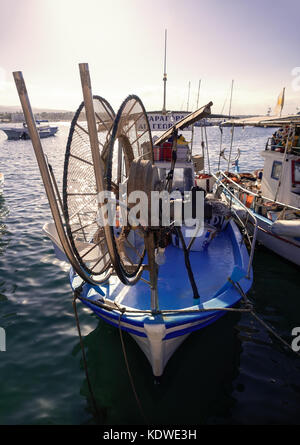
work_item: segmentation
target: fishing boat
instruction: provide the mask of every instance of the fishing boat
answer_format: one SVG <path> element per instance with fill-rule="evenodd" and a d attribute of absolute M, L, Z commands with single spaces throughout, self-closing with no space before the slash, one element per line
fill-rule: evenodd
<path fill-rule="evenodd" d="M 75 296 L 107 323 L 130 334 L 145 354 L 156 377 L 161 376 L 168 361 L 175 351 L 192 332 L 206 327 L 237 305 L 253 284 L 252 263 L 255 239 L 249 254 L 240 231 L 235 223 L 234 214 L 220 198 L 195 186 L 195 172 L 204 168 L 202 156 L 193 156 L 179 132 L 210 115 L 212 102 L 183 118 L 153 142 L 146 111 L 140 99 L 133 95 L 127 97 L 116 114 L 108 102 L 100 96 L 93 96 L 87 64 L 79 64 L 84 100 L 76 112 L 71 125 L 65 156 L 62 192 L 58 189 L 53 170 L 46 161 L 32 114 L 22 73 L 13 73 L 54 220 L 44 225 L 44 231 L 52 241 L 58 257 L 70 263 L 70 284 Z"/>
<path fill-rule="evenodd" d="M 9 140 L 26 140 L 30 139 L 29 131 L 25 122 L 24 122 L 22 127 L 2 127 L 0 128 L 7 136 Z M 37 128 L 40 138 L 47 138 L 55 135 L 58 130 L 58 126 L 50 126 L 48 120 L 36 120 Z"/>
<path fill-rule="evenodd" d="M 219 172 L 218 177 L 228 184 L 238 200 L 243 202 L 251 211 L 257 220 L 258 229 L 257 240 L 274 252 L 297 265 L 300 265 L 300 115 L 289 116 L 254 118 L 234 121 L 230 121 L 231 125 L 267 126 L 275 129 L 273 136 L 269 137 L 261 154 L 264 159 L 264 167 L 254 172 L 237 173 Z M 238 208 L 241 204 L 233 201 L 231 196 L 227 196 L 228 202 Z M 241 208 L 241 215 L 246 220 L 247 216 Z M 250 231 L 252 222 L 248 221 Z"/>

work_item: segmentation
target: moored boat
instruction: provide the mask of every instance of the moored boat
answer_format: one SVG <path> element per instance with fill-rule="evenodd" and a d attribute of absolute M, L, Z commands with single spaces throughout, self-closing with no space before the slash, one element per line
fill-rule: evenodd
<path fill-rule="evenodd" d="M 279 118 L 273 118 L 267 117 L 241 121 L 237 121 L 238 124 L 251 125 L 255 126 L 260 125 L 273 126 L 275 130 L 273 136 L 267 140 L 265 148 L 261 154 L 264 159 L 264 167 L 258 171 L 247 173 L 219 173 L 219 178 L 226 182 L 235 193 L 235 196 L 249 208 L 257 220 L 258 224 L 258 240 L 268 248 L 284 258 L 300 266 L 300 130 L 300 116 L 283 116 Z M 241 205 L 227 196 L 228 200 L 237 208 Z M 231 121 L 231 125 L 235 125 L 235 121 Z M 244 219 L 248 217 L 242 212 Z M 251 222 L 248 222 L 249 227 L 251 230 Z"/>
<path fill-rule="evenodd" d="M 30 139 L 29 131 L 25 122 L 24 122 L 22 127 L 0 127 L 0 128 L 7 136 L 8 140 L 26 140 Z M 59 127 L 55 126 L 50 126 L 47 120 L 43 120 L 39 121 L 37 119 L 36 123 L 40 138 L 45 138 L 53 136 L 57 133 Z"/>

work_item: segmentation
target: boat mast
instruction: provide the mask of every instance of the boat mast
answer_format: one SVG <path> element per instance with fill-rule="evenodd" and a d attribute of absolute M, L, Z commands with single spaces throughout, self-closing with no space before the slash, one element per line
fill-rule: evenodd
<path fill-rule="evenodd" d="M 188 87 L 188 91 L 187 106 L 187 111 L 189 111 L 189 105 L 190 93 L 190 89 L 191 83 L 189 80 Z"/>
<path fill-rule="evenodd" d="M 196 106 L 196 110 L 198 110 L 199 103 L 199 99 L 201 83 L 201 79 L 200 78 L 198 86 L 198 90 Z M 192 130 L 191 147 L 191 153 L 192 153 L 194 138 L 194 125 L 192 126 Z"/>
<path fill-rule="evenodd" d="M 167 30 L 165 30 L 165 43 L 164 60 L 164 74 L 163 78 L 164 86 L 163 106 L 162 113 L 165 114 L 166 114 L 166 84 L 167 80 L 166 65 L 166 60 L 167 42 Z"/>
<path fill-rule="evenodd" d="M 233 90 L 234 80 L 232 80 L 231 89 L 230 101 L 229 110 L 229 119 L 231 115 L 231 113 L 232 100 L 232 96 Z"/>
<path fill-rule="evenodd" d="M 201 78 L 199 81 L 198 88 L 197 101 L 196 106 L 196 110 L 198 109 L 199 103 L 199 99 L 201 84 Z"/>

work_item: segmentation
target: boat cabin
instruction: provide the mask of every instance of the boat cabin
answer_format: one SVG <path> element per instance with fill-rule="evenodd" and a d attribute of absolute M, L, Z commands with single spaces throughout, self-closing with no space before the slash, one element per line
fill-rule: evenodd
<path fill-rule="evenodd" d="M 261 154 L 264 159 L 264 165 L 263 174 L 261 182 L 261 189 L 262 195 L 270 199 L 276 199 L 277 201 L 285 203 L 295 207 L 300 207 L 300 125 L 292 125 L 285 128 L 281 128 L 274 132 L 273 137 L 268 139 L 265 150 Z M 275 136 L 282 134 L 280 139 Z"/>

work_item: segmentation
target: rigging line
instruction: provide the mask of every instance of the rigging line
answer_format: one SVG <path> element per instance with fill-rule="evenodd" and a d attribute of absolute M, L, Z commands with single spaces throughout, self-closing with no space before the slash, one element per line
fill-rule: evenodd
<path fill-rule="evenodd" d="M 209 174 L 211 173 L 210 162 L 209 153 L 208 146 L 208 142 L 207 135 L 206 124 L 204 127 L 205 140 L 206 148 L 207 156 L 208 170 Z"/>
<path fill-rule="evenodd" d="M 228 167 L 227 169 L 229 173 L 230 170 L 230 166 L 232 151 L 233 144 L 234 134 L 234 129 L 235 127 L 233 123 L 232 128 L 231 132 L 232 132 L 231 136 L 230 151 L 228 161 Z"/>
<path fill-rule="evenodd" d="M 221 156 L 223 141 L 223 128 L 220 126 L 219 125 L 220 133 L 221 133 L 220 140 L 219 158 L 218 161 L 218 171 L 220 170 Z"/>
<path fill-rule="evenodd" d="M 53 170 L 52 165 L 49 163 L 47 155 L 45 155 L 50 173 L 52 182 L 57 196 L 57 199 L 59 203 L 62 214 L 64 216 L 64 210 L 63 204 L 58 187 Z"/>
<path fill-rule="evenodd" d="M 123 335 L 121 325 L 121 318 L 124 312 L 124 309 L 118 309 L 122 312 L 120 312 L 118 328 L 119 328 L 119 332 L 121 343 L 123 354 L 127 370 L 129 378 L 134 395 L 141 414 L 143 418 L 147 425 L 149 425 L 149 422 L 145 414 L 143 409 L 135 387 L 134 381 L 130 370 L 128 359 L 124 342 L 123 337 Z"/>
<path fill-rule="evenodd" d="M 89 390 L 91 397 L 94 410 L 98 419 L 99 424 L 103 424 L 103 414 L 101 408 L 100 409 L 100 413 L 97 406 L 89 376 L 86 357 L 84 345 L 82 337 L 79 319 L 77 309 L 77 305 L 76 301 L 79 296 L 79 295 L 82 290 L 82 284 L 80 287 L 74 290 L 73 305 L 73 307 L 76 323 L 81 349 L 84 368 L 87 381 Z"/>

